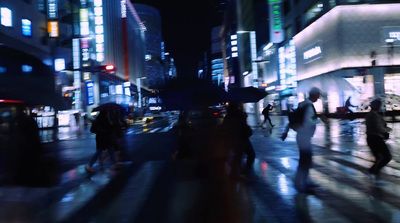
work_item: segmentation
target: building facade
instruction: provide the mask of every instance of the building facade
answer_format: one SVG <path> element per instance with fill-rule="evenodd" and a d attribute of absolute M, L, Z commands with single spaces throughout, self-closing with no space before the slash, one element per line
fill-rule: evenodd
<path fill-rule="evenodd" d="M 145 56 L 146 72 L 147 82 L 150 89 L 158 89 L 162 88 L 165 84 L 165 72 L 162 59 L 163 52 L 162 49 L 163 44 L 161 28 L 161 17 L 159 11 L 155 8 L 147 5 L 135 3 L 134 6 L 139 16 L 142 20 L 146 26 L 147 30 L 145 34 Z"/>

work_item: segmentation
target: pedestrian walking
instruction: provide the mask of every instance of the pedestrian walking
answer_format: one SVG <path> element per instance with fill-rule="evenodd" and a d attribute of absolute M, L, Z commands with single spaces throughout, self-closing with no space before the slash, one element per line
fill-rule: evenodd
<path fill-rule="evenodd" d="M 104 150 L 107 150 L 110 155 L 110 158 L 113 164 L 113 168 L 115 167 L 115 163 L 113 146 L 112 131 L 112 124 L 110 120 L 108 111 L 100 111 L 99 115 L 96 118 L 92 123 L 91 132 L 96 134 L 96 151 L 92 157 L 87 167 L 86 168 L 87 172 L 93 172 L 92 166 L 101 155 Z"/>
<path fill-rule="evenodd" d="M 320 121 L 327 123 L 327 118 L 323 115 L 317 116 L 313 103 L 319 99 L 321 95 L 321 89 L 314 87 L 309 90 L 309 97 L 303 101 L 298 104 L 298 109 L 304 109 L 302 124 L 296 130 L 297 134 L 296 136 L 296 140 L 299 150 L 299 161 L 294 181 L 295 188 L 302 193 L 307 193 L 312 192 L 312 188 L 318 186 L 312 182 L 309 178 L 309 170 L 312 164 L 312 149 L 311 140 L 315 132 L 316 126 Z M 282 134 L 281 139 L 284 140 L 286 139 L 289 129 L 289 123 Z"/>
<path fill-rule="evenodd" d="M 354 113 L 353 111 L 348 108 L 350 107 L 358 107 L 353 105 L 352 105 L 350 101 L 351 100 L 351 96 L 349 96 L 345 103 L 345 107 L 344 105 L 345 109 L 345 112 Z"/>
<path fill-rule="evenodd" d="M 379 99 L 375 99 L 370 103 L 371 111 L 367 114 L 366 119 L 366 125 L 367 143 L 372 153 L 375 158 L 375 162 L 368 170 L 372 180 L 380 181 L 379 177 L 381 169 L 391 161 L 392 156 L 390 151 L 384 140 L 389 138 L 389 131 L 391 131 L 391 128 L 387 127 L 386 121 L 383 119 L 382 115 L 378 113 L 381 109 L 382 103 Z"/>
<path fill-rule="evenodd" d="M 266 128 L 262 126 L 268 121 L 271 126 L 272 127 L 276 126 L 272 124 L 271 119 L 269 115 L 269 110 L 270 112 L 273 108 L 274 107 L 270 104 L 269 104 L 263 109 L 262 113 L 264 117 L 264 121 L 261 124 L 261 128 L 265 129 Z"/>
<path fill-rule="evenodd" d="M 119 141 L 123 134 L 123 129 L 124 125 L 122 120 L 121 117 L 120 111 L 116 110 L 111 110 L 109 111 L 108 112 L 108 118 L 110 125 L 110 134 L 109 136 L 111 140 L 111 146 L 114 152 L 114 156 L 115 164 L 116 162 L 115 168 L 119 167 L 119 162 L 121 158 L 121 149 Z M 99 160 L 99 164 L 102 165 L 105 159 L 110 156 L 110 152 L 106 152 L 103 156 L 101 156 Z"/>
<path fill-rule="evenodd" d="M 243 102 L 231 102 L 228 107 L 226 116 L 224 118 L 222 125 L 223 130 L 227 141 L 226 144 L 231 150 L 233 155 L 231 165 L 231 176 L 235 178 L 240 178 L 240 173 L 248 175 L 250 172 L 255 159 L 255 154 L 254 149 L 249 139 L 252 134 L 252 129 L 247 123 L 247 113 L 243 109 Z M 243 170 L 241 160 L 244 153 L 247 154 L 246 166 Z"/>

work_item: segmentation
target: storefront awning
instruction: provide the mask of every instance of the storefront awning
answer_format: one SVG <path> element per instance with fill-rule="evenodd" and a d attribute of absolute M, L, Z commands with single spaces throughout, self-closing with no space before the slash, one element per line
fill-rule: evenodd
<path fill-rule="evenodd" d="M 355 87 L 351 85 L 348 81 L 339 76 L 334 76 L 330 74 L 323 74 L 325 75 L 321 75 L 307 79 L 299 81 L 298 83 L 297 90 L 298 93 L 306 93 L 313 87 L 317 87 L 321 89 L 324 93 L 331 91 L 339 92 L 344 91 L 355 91 L 356 89 Z"/>

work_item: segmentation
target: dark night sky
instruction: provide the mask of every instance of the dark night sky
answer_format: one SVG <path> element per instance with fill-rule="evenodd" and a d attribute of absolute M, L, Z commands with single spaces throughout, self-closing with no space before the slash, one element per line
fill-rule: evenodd
<path fill-rule="evenodd" d="M 221 25 L 215 20 L 212 0 L 184 1 L 186 0 L 132 0 L 132 3 L 136 3 L 145 4 L 157 8 L 161 14 L 162 24 L 162 34 L 165 44 L 166 50 L 175 60 L 175 64 L 177 68 L 178 76 L 190 76 L 197 75 L 198 62 L 203 58 L 203 54 L 210 45 L 210 27 L 214 25 Z"/>

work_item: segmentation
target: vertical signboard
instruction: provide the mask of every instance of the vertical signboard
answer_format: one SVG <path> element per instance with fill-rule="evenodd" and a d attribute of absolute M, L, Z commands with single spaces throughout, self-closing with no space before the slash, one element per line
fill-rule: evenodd
<path fill-rule="evenodd" d="M 58 5 L 57 0 L 48 0 L 47 3 L 47 18 L 50 19 L 57 19 L 58 17 Z"/>
<path fill-rule="evenodd" d="M 274 43 L 281 43 L 284 39 L 283 20 L 282 7 L 281 0 L 268 0 L 269 4 L 269 11 L 270 31 L 270 41 Z"/>
<path fill-rule="evenodd" d="M 280 85 L 279 90 L 284 90 L 287 88 L 293 88 L 297 87 L 296 70 L 296 57 L 294 41 L 290 39 L 289 43 L 286 44 L 278 49 L 279 57 L 279 75 Z"/>
<path fill-rule="evenodd" d="M 96 61 L 101 62 L 105 61 L 104 60 L 104 36 L 103 17 L 103 7 L 102 0 L 94 0 L 94 5 L 95 25 L 95 33 L 96 53 Z"/>
<path fill-rule="evenodd" d="M 93 105 L 94 103 L 94 83 L 93 81 L 90 81 L 86 82 L 87 98 L 87 105 Z"/>

